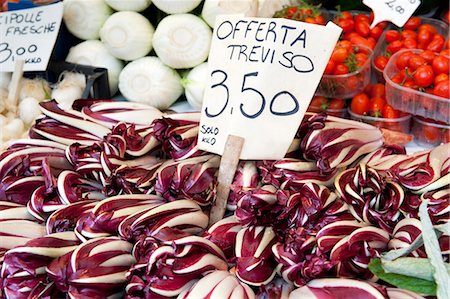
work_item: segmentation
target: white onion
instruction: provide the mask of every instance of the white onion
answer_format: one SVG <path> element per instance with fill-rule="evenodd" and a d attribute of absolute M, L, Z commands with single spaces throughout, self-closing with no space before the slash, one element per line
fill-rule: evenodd
<path fill-rule="evenodd" d="M 108 5 L 117 11 L 133 11 L 140 12 L 144 10 L 149 7 L 152 2 L 151 0 L 105 0 Z"/>
<path fill-rule="evenodd" d="M 159 24 L 153 36 L 153 46 L 156 53 L 161 60 L 169 66 L 176 69 L 189 68 L 195 67 L 206 60 L 209 54 L 212 36 L 211 30 L 205 22 L 198 17 L 191 14 L 178 14 L 165 17 Z"/>
<path fill-rule="evenodd" d="M 200 110 L 202 106 L 204 93 L 208 78 L 208 63 L 206 62 L 197 66 L 191 70 L 183 81 L 185 89 L 185 95 L 187 100 L 192 107 L 197 110 Z"/>
<path fill-rule="evenodd" d="M 197 7 L 201 2 L 203 0 L 153 0 L 153 4 L 159 9 L 164 12 L 168 14 L 174 14 L 187 13 L 191 11 Z"/>
<path fill-rule="evenodd" d="M 100 36 L 103 43 L 104 43 L 110 54 L 120 59 L 131 61 L 145 56 L 151 51 L 153 34 L 155 30 L 151 23 L 142 15 L 136 12 L 130 11 L 121 11 L 113 14 L 107 19 L 100 31 Z"/>
<path fill-rule="evenodd" d="M 145 103 L 162 110 L 167 108 L 177 100 L 183 91 L 178 73 L 169 67 L 162 63 L 160 59 L 156 57 L 144 57 L 127 64 L 121 73 L 119 79 L 119 89 L 123 96 L 129 101 Z"/>
<path fill-rule="evenodd" d="M 101 27 L 106 20 L 112 13 L 112 9 L 106 4 L 104 0 L 64 0 L 63 2 L 64 8 L 63 19 L 69 31 L 78 38 L 86 40 L 99 38 L 99 32 Z"/>
<path fill-rule="evenodd" d="M 201 15 L 203 19 L 207 22 L 210 27 L 214 27 L 216 15 L 227 14 L 242 14 L 247 17 L 253 17 L 257 15 L 258 5 L 258 0 L 205 0 Z"/>
<path fill-rule="evenodd" d="M 105 45 L 101 41 L 97 40 L 88 40 L 90 41 L 85 41 L 71 48 L 66 59 L 66 61 L 73 63 L 84 65 L 106 68 L 108 71 L 109 83 L 110 87 L 111 95 L 113 95 L 117 92 L 118 86 L 118 78 L 120 73 L 123 68 L 123 62 L 110 54 Z"/>
<path fill-rule="evenodd" d="M 53 88 L 52 93 L 52 99 L 56 100 L 62 109 L 71 109 L 73 102 L 78 99 L 82 97 L 83 92 L 86 87 L 86 79 L 84 75 L 79 73 L 65 72 L 63 75 L 63 79 Z"/>

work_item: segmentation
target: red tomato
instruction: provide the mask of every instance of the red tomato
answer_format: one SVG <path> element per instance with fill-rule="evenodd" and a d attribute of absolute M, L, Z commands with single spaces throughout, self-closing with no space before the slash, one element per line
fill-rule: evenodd
<path fill-rule="evenodd" d="M 370 93 L 371 98 L 385 98 L 385 85 L 380 83 L 377 83 L 372 86 Z"/>
<path fill-rule="evenodd" d="M 403 39 L 407 39 L 410 38 L 416 40 L 417 36 L 417 33 L 415 31 L 409 30 L 404 30 L 401 32 L 401 36 Z"/>
<path fill-rule="evenodd" d="M 355 76 L 350 76 L 346 79 L 345 86 L 345 90 L 354 90 L 358 88 L 358 86 L 360 83 L 359 79 Z"/>
<path fill-rule="evenodd" d="M 374 61 L 374 65 L 379 69 L 383 71 L 386 66 L 388 62 L 388 58 L 380 55 L 381 56 L 377 56 Z"/>
<path fill-rule="evenodd" d="M 365 37 L 369 36 L 371 30 L 368 22 L 359 22 L 357 21 L 354 26 L 354 28 L 355 32 L 356 32 L 363 37 Z"/>
<path fill-rule="evenodd" d="M 375 48 L 377 41 L 376 39 L 370 36 L 368 38 L 367 36 L 367 41 L 369 45 L 370 43 L 370 48 L 373 49 Z"/>
<path fill-rule="evenodd" d="M 352 31 L 354 27 L 354 21 L 351 19 L 339 19 L 337 23 L 338 26 L 342 28 L 344 33 L 347 33 Z"/>
<path fill-rule="evenodd" d="M 396 110 L 391 106 L 388 104 L 386 104 L 383 109 L 382 114 L 384 118 L 394 119 L 395 118 L 399 118 L 400 116 L 400 111 Z"/>
<path fill-rule="evenodd" d="M 359 67 L 362 67 L 364 65 L 368 58 L 367 54 L 363 53 L 357 53 L 355 56 L 355 58 L 357 62 Z"/>
<path fill-rule="evenodd" d="M 338 63 L 342 63 L 343 62 L 347 59 L 349 52 L 347 49 L 343 48 L 335 48 L 331 56 L 331 58 L 334 62 Z"/>
<path fill-rule="evenodd" d="M 450 56 L 450 49 L 446 49 L 444 50 L 443 50 L 439 53 L 442 55 L 446 56 Z"/>
<path fill-rule="evenodd" d="M 450 143 L 450 129 L 446 129 L 444 132 L 443 137 L 443 143 Z"/>
<path fill-rule="evenodd" d="M 418 33 L 417 38 L 417 42 L 426 46 L 431 42 L 433 38 L 433 34 L 428 30 L 420 30 Z"/>
<path fill-rule="evenodd" d="M 398 57 L 396 63 L 397 68 L 399 69 L 403 69 L 407 67 L 408 67 L 409 61 L 415 54 L 414 53 L 410 51 L 408 51 L 401 53 Z"/>
<path fill-rule="evenodd" d="M 386 49 L 387 52 L 393 54 L 397 52 L 403 48 L 403 42 L 399 40 L 392 41 L 394 42 L 389 43 Z"/>
<path fill-rule="evenodd" d="M 420 87 L 425 87 L 423 88 L 430 86 L 433 82 L 434 78 L 434 74 L 433 69 L 431 66 L 427 65 L 420 65 L 416 70 L 413 76 L 415 83 Z"/>
<path fill-rule="evenodd" d="M 373 49 L 374 45 L 373 43 L 368 41 L 366 38 L 362 37 L 357 34 L 355 35 L 354 35 L 350 38 L 350 42 L 355 45 L 362 45 L 367 47 Z"/>
<path fill-rule="evenodd" d="M 404 87 L 407 88 L 415 89 L 416 90 L 418 89 L 416 84 L 415 83 L 412 79 L 405 79 L 403 83 L 404 84 L 400 84 Z"/>
<path fill-rule="evenodd" d="M 408 64 L 409 68 L 413 71 L 417 69 L 419 67 L 426 64 L 426 60 L 422 57 L 418 55 L 414 54 L 410 59 Z"/>
<path fill-rule="evenodd" d="M 386 100 L 382 98 L 372 98 L 370 101 L 370 106 L 369 111 L 371 116 L 377 117 L 381 117 L 382 116 L 382 112 L 386 104 Z"/>
<path fill-rule="evenodd" d="M 336 64 L 335 69 L 333 74 L 336 75 L 348 74 L 349 73 L 349 69 L 348 68 L 345 64 L 341 63 L 337 63 L 339 64 Z"/>
<path fill-rule="evenodd" d="M 439 82 L 434 88 L 433 93 L 434 95 L 449 99 L 450 99 L 450 81 L 442 81 L 444 82 Z"/>
<path fill-rule="evenodd" d="M 390 78 L 393 82 L 397 84 L 401 84 L 404 78 L 404 76 L 403 76 L 399 73 L 397 73 Z"/>
<path fill-rule="evenodd" d="M 421 20 L 420 17 L 414 16 L 407 21 L 403 27 L 408 30 L 414 30 L 418 28 L 421 24 Z"/>
<path fill-rule="evenodd" d="M 316 23 L 317 24 L 321 25 L 325 25 L 326 23 L 324 17 L 321 15 L 319 15 L 314 18 Z"/>
<path fill-rule="evenodd" d="M 425 59 L 426 63 L 431 63 L 436 55 L 434 54 L 435 53 L 429 50 L 426 50 L 419 54 L 421 57 Z"/>
<path fill-rule="evenodd" d="M 411 38 L 407 38 L 403 40 L 403 44 L 404 48 L 409 49 L 413 49 L 417 48 L 417 43 L 415 39 Z"/>
<path fill-rule="evenodd" d="M 348 40 L 342 40 L 337 43 L 336 48 L 344 48 L 348 50 L 349 51 L 353 50 L 352 49 L 352 43 Z"/>
<path fill-rule="evenodd" d="M 433 35 L 436 34 L 437 34 L 437 30 L 433 25 L 429 24 L 428 24 L 424 23 L 426 24 L 421 24 L 419 27 L 418 31 L 425 30 L 426 30 L 430 31 Z"/>
<path fill-rule="evenodd" d="M 309 17 L 305 19 L 304 22 L 312 24 L 317 24 L 315 18 L 311 17 Z"/>
<path fill-rule="evenodd" d="M 442 73 L 438 75 L 434 78 L 434 85 L 436 85 L 441 82 L 449 81 L 449 75 Z"/>
<path fill-rule="evenodd" d="M 445 49 L 449 49 L 450 47 L 450 39 L 447 39 L 447 42 L 445 44 Z"/>
<path fill-rule="evenodd" d="M 365 23 L 370 24 L 371 22 L 369 16 L 362 14 L 358 14 L 354 17 L 354 21 L 357 23 Z"/>
<path fill-rule="evenodd" d="M 442 50 L 443 50 L 445 43 L 445 39 L 441 36 L 443 35 L 435 35 L 433 38 L 433 39 L 428 45 L 426 49 L 435 52 L 439 52 Z"/>
<path fill-rule="evenodd" d="M 350 107 L 351 111 L 357 114 L 363 115 L 367 115 L 369 111 L 370 105 L 370 101 L 369 97 L 365 94 L 361 93 L 356 95 L 352 98 Z"/>
<path fill-rule="evenodd" d="M 437 55 L 433 60 L 432 63 L 433 70 L 435 74 L 447 74 L 449 73 L 450 65 L 449 59 L 441 55 Z"/>
<path fill-rule="evenodd" d="M 380 37 L 383 31 L 382 27 L 376 26 L 372 28 L 370 32 L 370 37 L 372 37 L 376 40 L 378 40 Z"/>
<path fill-rule="evenodd" d="M 385 38 L 388 43 L 390 43 L 397 40 L 400 40 L 401 36 L 401 35 L 398 31 L 394 30 L 387 30 L 385 34 Z"/>
<path fill-rule="evenodd" d="M 334 98 L 335 99 L 331 99 L 331 101 L 329 105 L 329 109 L 333 109 L 337 110 L 344 109 L 345 105 L 345 101 L 344 99 Z"/>
<path fill-rule="evenodd" d="M 331 59 L 330 59 L 327 64 L 325 69 L 324 74 L 329 75 L 333 74 L 334 72 L 335 66 L 335 62 Z"/>
<path fill-rule="evenodd" d="M 434 143 L 438 143 L 440 138 L 440 129 L 436 127 L 427 125 L 423 125 L 422 128 L 423 137 L 425 138 L 426 142 L 434 144 Z"/>
<path fill-rule="evenodd" d="M 327 98 L 326 98 L 322 96 L 314 96 L 310 104 L 310 107 L 316 108 L 324 110 L 328 107 L 328 102 Z"/>
<path fill-rule="evenodd" d="M 339 17 L 340 19 L 344 19 L 353 20 L 353 17 L 349 11 L 342 11 L 341 13 L 340 11 Z"/>

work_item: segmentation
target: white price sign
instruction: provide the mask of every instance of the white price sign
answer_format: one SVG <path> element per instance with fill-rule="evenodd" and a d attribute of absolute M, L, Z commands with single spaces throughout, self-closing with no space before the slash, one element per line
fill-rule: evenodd
<path fill-rule="evenodd" d="M 0 13 L 0 72 L 10 72 L 14 71 L 15 60 L 25 60 L 24 71 L 41 71 L 46 69 L 58 34 L 61 23 L 63 11 L 63 3 L 59 2 L 54 4 L 33 8 Z"/>
<path fill-rule="evenodd" d="M 389 21 L 399 27 L 403 27 L 407 21 L 413 14 L 420 5 L 421 1 L 419 0 L 363 0 L 364 4 L 372 9 L 374 13 L 374 19 L 371 25 L 371 29 L 372 28 L 379 23 L 383 21 Z"/>
<path fill-rule="evenodd" d="M 209 84 L 205 91 L 199 133 L 199 149 L 222 155 L 228 135 L 242 136 L 245 140 L 240 159 L 280 159 L 285 156 L 316 89 L 342 29 L 331 22 L 324 26 L 283 19 L 253 18 L 244 18 L 240 16 L 217 16 L 208 63 L 210 73 Z"/>

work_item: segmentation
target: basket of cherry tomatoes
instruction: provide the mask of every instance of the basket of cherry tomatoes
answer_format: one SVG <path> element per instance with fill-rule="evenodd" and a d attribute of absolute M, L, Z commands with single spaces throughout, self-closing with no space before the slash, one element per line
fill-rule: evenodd
<path fill-rule="evenodd" d="M 379 128 L 382 128 L 404 133 L 409 133 L 410 129 L 411 115 L 395 109 L 386 101 L 385 85 L 380 83 L 372 85 L 368 85 L 364 92 L 355 95 L 351 100 L 350 106 L 348 110 L 351 119 L 361 121 L 370 124 Z"/>
<path fill-rule="evenodd" d="M 315 24 L 321 25 L 325 25 L 327 17 L 327 12 L 321 9 L 321 5 L 313 5 L 301 0 L 298 0 L 298 5 L 289 5 L 285 6 L 280 10 L 276 12 L 273 16 L 275 18 L 283 18 Z"/>
<path fill-rule="evenodd" d="M 412 133 L 413 133 L 415 140 L 419 145 L 426 147 L 431 147 L 436 146 L 442 143 L 450 143 L 450 125 L 445 123 L 436 121 L 418 116 L 415 116 L 413 119 Z"/>
<path fill-rule="evenodd" d="M 307 110 L 307 111 L 311 112 L 320 113 L 324 112 L 330 115 L 343 118 L 348 118 L 347 105 L 346 100 L 339 98 L 328 98 L 321 96 L 314 96 Z"/>
<path fill-rule="evenodd" d="M 402 111 L 432 119 L 446 123 L 450 123 L 450 82 L 449 80 L 450 60 L 449 56 L 434 53 L 428 50 L 413 49 L 411 50 L 406 49 L 398 52 L 393 55 L 384 70 L 384 77 L 386 81 L 386 91 L 388 102 L 393 107 Z"/>

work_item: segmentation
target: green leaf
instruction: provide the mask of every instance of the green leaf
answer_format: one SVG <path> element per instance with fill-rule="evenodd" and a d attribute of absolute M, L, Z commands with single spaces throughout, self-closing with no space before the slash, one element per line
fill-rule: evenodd
<path fill-rule="evenodd" d="M 386 273 L 382 267 L 381 260 L 379 259 L 372 259 L 369 265 L 369 270 L 379 278 L 384 281 L 399 288 L 412 291 L 418 294 L 429 295 L 436 295 L 436 283 L 422 279 L 412 277 L 398 274 L 390 273 Z"/>

